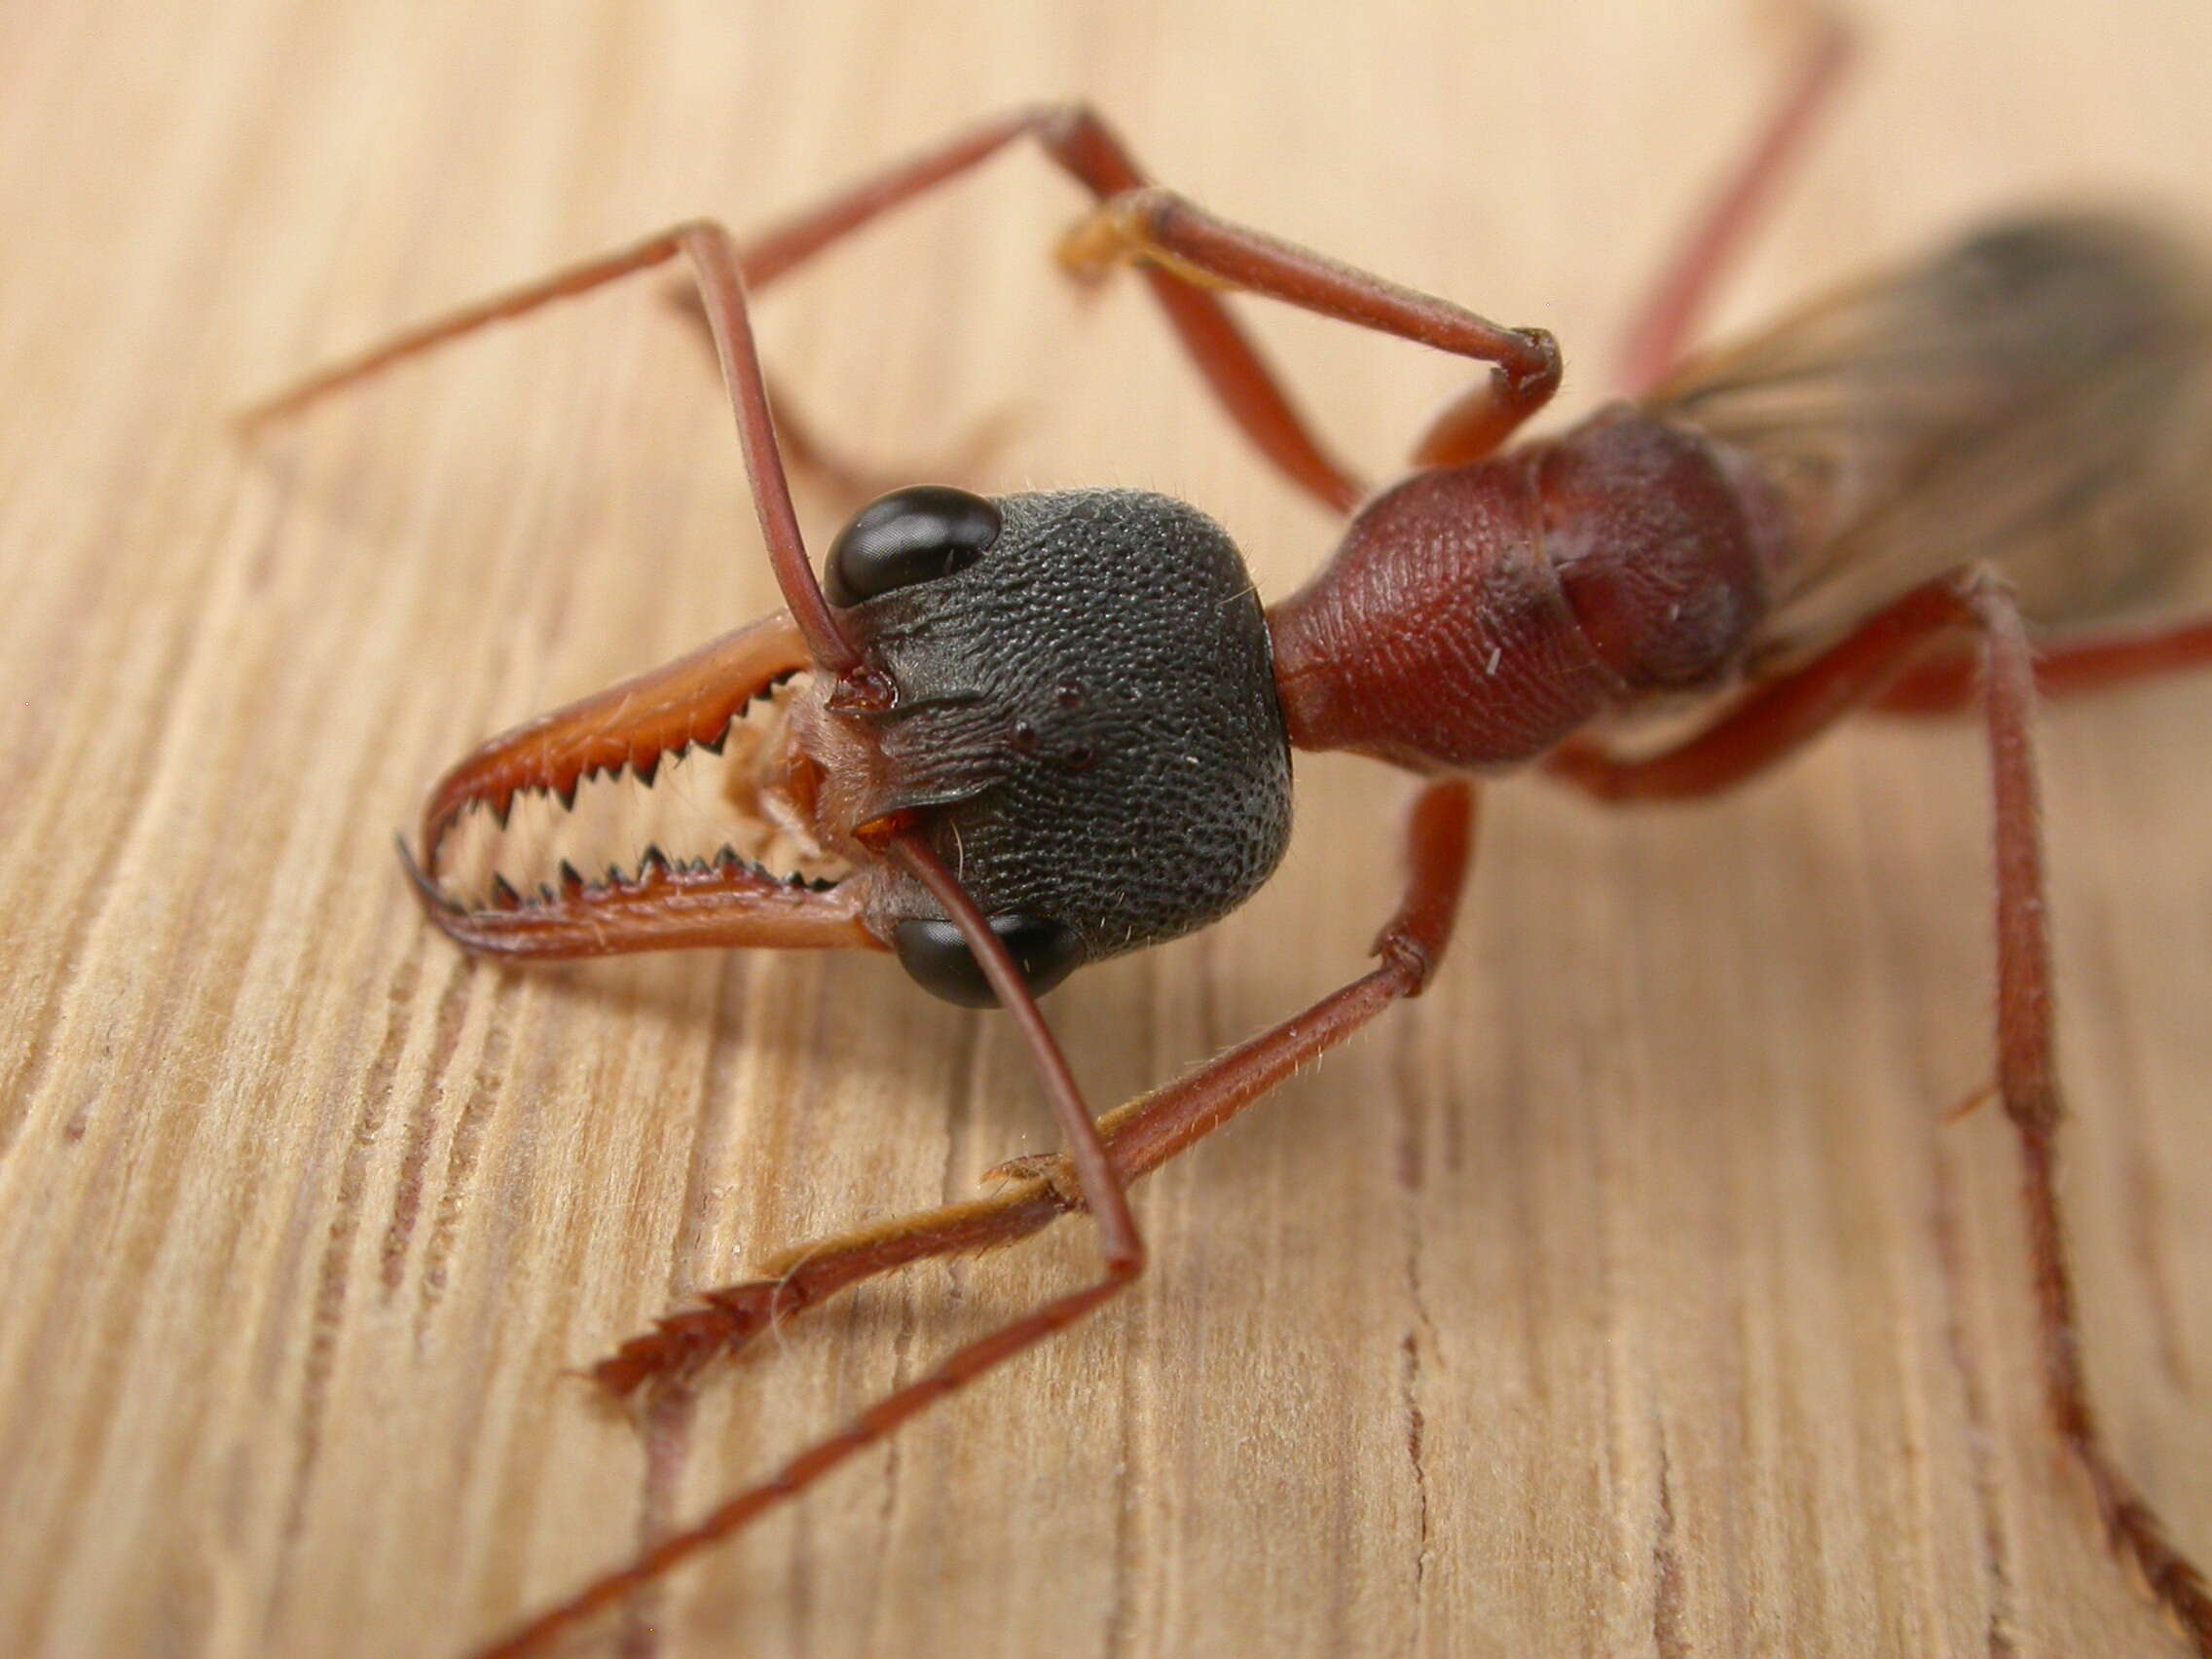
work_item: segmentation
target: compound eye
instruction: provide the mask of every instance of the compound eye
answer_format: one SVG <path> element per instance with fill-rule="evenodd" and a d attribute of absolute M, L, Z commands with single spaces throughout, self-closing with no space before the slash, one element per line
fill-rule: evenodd
<path fill-rule="evenodd" d="M 941 999 L 967 1008 L 998 1007 L 998 1001 L 965 939 L 950 920 L 918 917 L 898 923 L 893 931 L 893 945 L 903 966 L 921 986 Z M 990 918 L 990 926 L 1013 955 L 1032 994 L 1041 996 L 1061 981 L 1078 964 L 1081 943 L 1074 933 L 1060 924 L 1041 918 L 1011 913 Z"/>
<path fill-rule="evenodd" d="M 997 540 L 1003 522 L 999 507 L 990 500 L 951 487 L 925 485 L 896 491 L 864 507 L 836 536 L 828 558 L 824 592 L 833 606 L 850 607 L 900 588 L 951 574 L 975 561 Z"/>

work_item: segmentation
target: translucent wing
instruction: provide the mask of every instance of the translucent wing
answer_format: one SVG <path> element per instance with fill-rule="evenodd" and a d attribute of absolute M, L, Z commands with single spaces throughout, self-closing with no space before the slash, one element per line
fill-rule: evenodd
<path fill-rule="evenodd" d="M 2181 241 L 2122 218 L 2081 215 L 2003 223 L 1923 263 L 1829 295 L 1751 340 L 1695 360 L 1654 391 L 1649 406 L 1746 451 L 1780 488 L 1795 549 L 1751 658 L 1754 672 L 1816 647 L 1905 590 L 1971 561 L 1992 560 L 2014 581 L 2030 618 L 2052 627 L 2086 622 L 2173 597 L 2212 561 L 2212 269 Z"/>

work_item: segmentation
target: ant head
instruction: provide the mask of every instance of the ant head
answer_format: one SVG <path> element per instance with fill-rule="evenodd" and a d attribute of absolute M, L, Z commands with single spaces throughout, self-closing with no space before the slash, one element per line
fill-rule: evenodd
<path fill-rule="evenodd" d="M 491 741 L 447 772 L 425 807 L 417 886 L 438 925 L 471 948 L 516 955 L 576 956 L 680 945 L 891 948 L 923 986 L 956 1003 L 994 1002 L 970 936 L 989 926 L 1030 992 L 1042 992 L 1078 966 L 1200 928 L 1249 897 L 1280 860 L 1290 824 L 1288 745 L 1265 618 L 1237 552 L 1220 528 L 1187 505 L 1155 494 L 1101 490 L 985 498 L 928 485 L 892 494 L 862 511 L 834 542 L 819 588 L 800 552 L 785 587 L 793 607 Z M 682 843 L 604 846 L 591 832 L 621 833 L 623 801 L 666 773 L 683 776 L 672 799 L 724 839 L 713 855 Z M 957 921 L 922 877 L 918 849 L 978 911 Z M 702 797 L 700 750 L 719 756 L 719 800 Z"/>
<path fill-rule="evenodd" d="M 794 736 L 822 769 L 816 821 L 831 835 L 865 845 L 870 825 L 916 827 L 1008 943 L 1033 990 L 1044 991 L 1077 966 L 1172 938 L 1214 921 L 1252 894 L 1279 862 L 1290 826 L 1289 753 L 1263 612 L 1237 551 L 1220 527 L 1185 503 L 1151 493 L 1101 489 L 984 498 L 940 486 L 896 491 L 861 511 L 831 546 L 824 585 L 842 632 L 891 689 L 887 705 L 840 708 L 825 675 L 793 710 Z M 994 1001 L 965 940 L 919 881 L 892 865 L 872 864 L 859 874 L 866 922 L 927 989 L 958 1003 Z"/>

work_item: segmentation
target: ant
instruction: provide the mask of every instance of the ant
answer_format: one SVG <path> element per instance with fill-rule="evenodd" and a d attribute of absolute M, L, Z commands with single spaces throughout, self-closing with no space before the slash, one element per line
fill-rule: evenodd
<path fill-rule="evenodd" d="M 1622 397 L 1561 434 L 1505 447 L 1561 385 L 1557 344 L 1232 223 L 1151 182 L 1099 116 L 1082 105 L 1024 109 L 963 133 L 748 241 L 697 220 L 428 323 L 300 383 L 248 414 L 255 425 L 478 328 L 675 260 L 688 261 L 729 397 L 770 563 L 789 609 L 484 744 L 437 783 L 405 866 L 430 919 L 467 949 L 514 957 L 572 957 L 684 946 L 885 948 L 937 996 L 1008 1011 L 1021 1030 L 1068 1150 L 1001 1165 L 992 1196 L 807 1244 L 624 1345 L 592 1373 L 615 1396 L 670 1385 L 866 1277 L 1014 1240 L 1082 1209 L 1099 1230 L 1099 1275 L 963 1347 L 781 1468 L 484 1651 L 531 1654 L 1124 1290 L 1147 1260 L 1125 1189 L 1426 983 L 1442 962 L 1474 845 L 1479 776 L 1528 766 L 1604 804 L 1712 795 L 1778 764 L 1852 712 L 1982 713 L 1993 779 L 1998 979 L 1996 1095 L 2018 1134 L 2046 1404 L 2090 1487 L 2106 1536 L 2203 1653 L 2212 1656 L 2212 1597 L 2109 1452 L 2087 1395 L 2054 1165 L 2060 1100 L 2032 725 L 2034 703 L 2212 662 L 2212 618 L 2153 626 L 2111 619 L 2170 587 L 2212 534 L 2212 428 L 2185 417 L 2212 363 L 2212 271 L 2154 228 L 2087 213 L 2013 219 L 1823 299 L 1732 349 L 1684 354 L 1701 308 L 1842 77 L 1851 40 L 1833 19 L 1819 27 L 1777 106 L 1641 311 L 1622 358 Z M 1349 519 L 1334 556 L 1300 592 L 1263 608 L 1228 535 L 1190 505 L 1146 492 L 1084 489 L 986 498 L 941 485 L 900 489 L 863 509 L 833 540 L 819 581 L 800 538 L 747 301 L 853 231 L 1028 139 L 1096 199 L 1059 251 L 1078 276 L 1135 266 L 1226 414 L 1288 480 Z M 1418 774 L 1405 889 L 1363 977 L 1183 1078 L 1093 1120 L 1036 1000 L 1078 967 L 1212 924 L 1263 885 L 1285 851 L 1292 750 L 1351 750 Z M 580 784 L 722 746 L 749 728 L 732 811 L 774 824 L 809 866 L 795 877 L 736 851 L 674 861 L 658 848 L 596 880 L 566 862 L 528 898 L 501 875 L 468 898 L 446 882 L 447 838 L 469 817 L 504 828 L 518 794 L 573 802 Z M 1471 359 L 1485 372 L 1430 424 L 1403 479 L 1376 491 L 1330 457 L 1224 304 L 1248 292 Z M 1660 748 L 1620 746 L 1618 719 L 1704 703 L 1704 724 Z"/>

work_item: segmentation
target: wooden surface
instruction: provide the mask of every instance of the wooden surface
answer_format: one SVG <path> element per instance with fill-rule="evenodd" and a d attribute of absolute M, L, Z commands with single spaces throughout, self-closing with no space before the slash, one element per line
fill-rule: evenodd
<path fill-rule="evenodd" d="M 467 962 L 419 920 L 389 847 L 438 767 L 486 731 L 665 656 L 770 603 L 727 426 L 695 350 L 646 289 L 596 300 L 399 376 L 242 458 L 218 413 L 295 369 L 440 305 L 699 211 L 753 222 L 969 116 L 1040 95 L 1094 96 L 1162 176 L 1231 213 L 1561 336 L 1586 408 L 1633 289 L 1774 86 L 1778 38 L 1733 3 L 1401 6 L 1122 0 L 1110 6 L 27 4 L 0 8 L 0 1646 L 34 1655 L 439 1654 L 487 1636 L 1090 1263 L 1082 1231 L 866 1293 L 725 1375 L 649 1445 L 565 1377 L 676 1298 L 799 1235 L 967 1192 L 986 1164 L 1050 1143 L 1018 1052 L 999 1024 L 933 1004 L 883 962 L 687 956 L 525 974 Z M 1859 729 L 1747 796 L 1706 810 L 1608 818 L 1530 784 L 1497 792 L 1460 946 L 1431 996 L 1141 1191 L 1158 1269 L 1124 1305 L 959 1401 L 674 1586 L 655 1626 L 608 1624 L 581 1650 L 656 1654 L 2174 1654 L 2176 1645 L 2108 1559 L 2040 1417 L 2005 1125 L 1938 1121 L 1989 1066 L 1984 779 L 1972 733 Z M 2046 719 L 2075 1222 L 2095 1381 L 2119 1449 L 2199 1557 L 2212 1552 L 2212 1127 L 2202 1064 L 2212 976 L 2212 684 L 2122 695 Z M 1238 448 L 1128 287 L 1077 307 L 1043 257 L 1075 198 L 1025 156 L 773 299 L 768 353 L 816 422 L 893 469 L 926 470 L 1002 412 L 1014 433 L 977 484 L 1140 483 L 1185 494 L 1230 524 L 1274 595 L 1323 555 L 1331 529 Z M 2212 214 L 2212 14 L 2024 2 L 2004 10 L 1870 4 L 1863 71 L 1725 313 L 1737 320 L 1993 205 L 2054 192 L 2123 193 Z M 1390 898 L 1400 783 L 1369 767 L 1308 765 L 1286 874 L 1215 934 L 1083 977 L 1051 1010 L 1102 1102 L 1190 1063 L 1347 976 Z M 1301 319 L 1263 328 L 1328 426 L 1382 467 L 1457 378 L 1452 365 Z"/>

